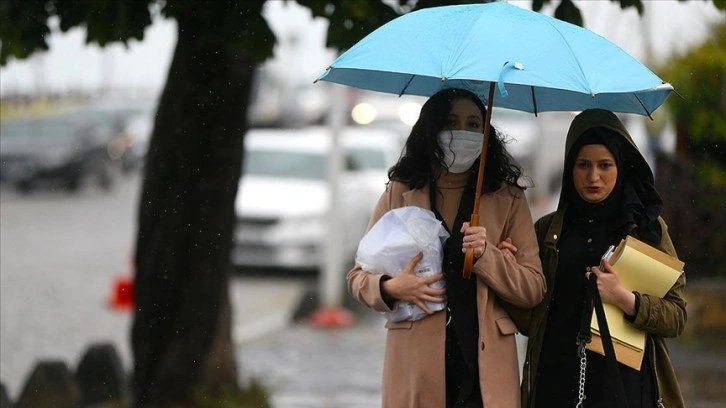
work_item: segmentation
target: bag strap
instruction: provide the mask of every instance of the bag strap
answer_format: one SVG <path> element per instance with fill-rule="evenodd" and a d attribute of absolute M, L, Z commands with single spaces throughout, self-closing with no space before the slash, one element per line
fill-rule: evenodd
<path fill-rule="evenodd" d="M 587 284 L 586 287 L 585 295 L 583 303 L 583 310 L 580 324 L 580 328 L 577 337 L 577 344 L 582 346 L 583 348 L 590 343 L 592 338 L 591 327 L 591 322 L 593 310 L 593 305 L 591 284 Z"/>
<path fill-rule="evenodd" d="M 596 314 L 601 339 L 604 351 L 609 377 L 612 392 L 618 407 L 627 408 L 628 406 L 626 395 L 615 354 L 614 348 L 608 326 L 601 297 L 597 288 L 597 277 L 594 273 L 590 273 L 583 308 L 583 314 L 580 327 L 577 338 L 578 352 L 582 359 L 580 384 L 581 388 L 581 394 L 584 389 L 584 381 L 586 361 L 585 358 L 585 348 L 586 344 L 590 343 L 592 336 L 590 326 L 593 308 Z M 577 406 L 581 406 L 585 395 L 580 395 L 580 401 Z"/>

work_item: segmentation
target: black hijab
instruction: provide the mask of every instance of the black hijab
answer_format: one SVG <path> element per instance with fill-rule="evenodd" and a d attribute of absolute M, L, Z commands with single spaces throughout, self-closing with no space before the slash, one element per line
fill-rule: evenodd
<path fill-rule="evenodd" d="M 613 116 L 604 115 L 611 123 L 593 121 L 578 135 L 567 135 L 576 139 L 570 143 L 565 162 L 561 201 L 565 201 L 573 214 L 591 219 L 611 219 L 613 229 L 623 229 L 622 239 L 636 228 L 639 237 L 646 242 L 655 245 L 660 243 L 662 232 L 658 220 L 662 207 L 662 199 L 655 188 L 652 173 L 645 160 L 639 152 L 622 124 L 612 113 L 606 112 Z M 618 170 L 618 176 L 612 192 L 606 199 L 599 203 L 589 203 L 583 200 L 575 189 L 572 177 L 575 160 L 582 147 L 591 144 L 604 144 L 614 156 Z M 601 110 L 589 110 L 598 116 L 603 116 Z M 585 110 L 581 115 L 590 112 Z M 613 117 L 616 122 L 612 124 Z"/>

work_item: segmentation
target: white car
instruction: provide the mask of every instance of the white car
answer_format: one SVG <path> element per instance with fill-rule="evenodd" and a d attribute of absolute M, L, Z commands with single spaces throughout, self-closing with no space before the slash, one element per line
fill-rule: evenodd
<path fill-rule="evenodd" d="M 342 171 L 334 174 L 328 174 L 329 157 L 333 147 L 330 130 L 323 126 L 301 129 L 250 129 L 245 137 L 245 156 L 235 205 L 237 220 L 232 258 L 232 262 L 236 267 L 269 268 L 285 270 L 320 271 L 325 262 L 325 246 L 330 228 L 334 228 L 340 239 L 338 244 L 343 252 L 343 259 L 353 261 L 359 240 L 363 235 L 375 203 L 385 187 L 388 169 L 398 158 L 401 147 L 395 135 L 382 129 L 345 128 L 341 133 Z M 337 180 L 342 219 L 333 221 L 330 217 L 331 180 Z"/>

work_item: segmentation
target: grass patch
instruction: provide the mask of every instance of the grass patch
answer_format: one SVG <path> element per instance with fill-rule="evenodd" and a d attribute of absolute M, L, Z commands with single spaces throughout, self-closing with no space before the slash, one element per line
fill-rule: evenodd
<path fill-rule="evenodd" d="M 199 392 L 194 399 L 194 408 L 272 408 L 271 404 L 269 400 L 269 392 L 263 384 L 258 379 L 252 379 L 247 387 L 243 389 L 238 386 L 230 384 L 221 387 L 215 392 Z"/>

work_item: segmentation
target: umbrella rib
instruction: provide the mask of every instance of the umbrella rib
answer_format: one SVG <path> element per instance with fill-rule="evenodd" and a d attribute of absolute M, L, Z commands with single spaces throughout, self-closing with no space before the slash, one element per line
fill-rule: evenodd
<path fill-rule="evenodd" d="M 400 97 L 403 95 L 411 83 L 415 76 L 415 74 L 411 74 L 411 77 L 403 88 L 398 95 Z"/>
<path fill-rule="evenodd" d="M 652 120 L 654 120 L 651 114 L 636 93 L 634 96 L 641 106 L 645 112 L 648 117 Z"/>
<path fill-rule="evenodd" d="M 567 49 L 571 55 L 577 66 L 581 75 L 585 82 L 588 88 L 590 88 L 590 84 L 584 69 L 580 63 L 580 61 L 577 56 L 572 49 L 571 45 L 566 36 L 562 34 L 556 25 L 552 21 L 546 20 L 546 21 L 562 39 L 565 44 L 567 44 Z M 591 89 L 591 93 L 594 97 L 594 94 Z"/>
<path fill-rule="evenodd" d="M 537 101 L 536 98 L 535 90 L 534 86 L 530 86 L 533 104 L 533 108 L 535 117 L 539 116 L 538 115 Z"/>

